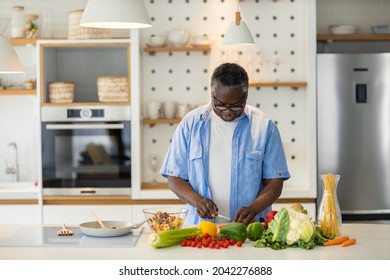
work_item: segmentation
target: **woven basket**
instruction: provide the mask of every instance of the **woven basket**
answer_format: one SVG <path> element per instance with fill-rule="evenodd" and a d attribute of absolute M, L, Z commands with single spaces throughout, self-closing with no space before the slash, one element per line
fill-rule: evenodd
<path fill-rule="evenodd" d="M 53 103 L 69 103 L 73 102 L 74 98 L 74 82 L 50 82 L 49 85 L 49 94 L 50 102 Z"/>
<path fill-rule="evenodd" d="M 68 21 L 69 19 L 68 26 L 68 39 L 92 39 L 107 38 L 111 38 L 112 34 L 110 29 L 98 28 L 81 27 L 80 22 L 82 15 L 84 11 L 83 9 L 79 10 L 74 10 L 69 12 Z"/>
<path fill-rule="evenodd" d="M 128 80 L 126 76 L 102 76 L 97 78 L 98 97 L 100 102 L 129 102 L 129 89 Z"/>

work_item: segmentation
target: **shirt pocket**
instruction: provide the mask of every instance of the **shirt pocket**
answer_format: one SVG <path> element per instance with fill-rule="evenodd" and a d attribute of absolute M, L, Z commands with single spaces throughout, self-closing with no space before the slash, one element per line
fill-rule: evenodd
<path fill-rule="evenodd" d="M 244 165 L 244 169 L 245 177 L 249 184 L 257 184 L 261 181 L 262 175 L 262 168 L 264 155 L 263 151 L 259 150 L 247 150 L 245 153 Z"/>
<path fill-rule="evenodd" d="M 202 158 L 202 148 L 198 145 L 199 146 L 194 145 L 196 146 L 191 146 L 189 153 L 189 160 L 192 161 L 197 160 Z"/>

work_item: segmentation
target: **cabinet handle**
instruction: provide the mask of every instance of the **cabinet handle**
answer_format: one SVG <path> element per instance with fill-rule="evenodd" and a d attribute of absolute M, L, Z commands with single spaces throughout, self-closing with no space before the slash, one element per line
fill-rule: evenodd
<path fill-rule="evenodd" d="M 124 129 L 124 124 L 47 124 L 45 129 L 52 130 L 64 130 L 83 129 Z"/>

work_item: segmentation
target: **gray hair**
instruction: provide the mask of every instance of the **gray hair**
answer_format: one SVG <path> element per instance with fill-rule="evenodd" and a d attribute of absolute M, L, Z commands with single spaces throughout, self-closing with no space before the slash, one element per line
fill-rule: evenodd
<path fill-rule="evenodd" d="M 211 78 L 211 87 L 212 91 L 218 83 L 224 86 L 231 87 L 240 86 L 244 94 L 248 93 L 249 81 L 248 75 L 245 69 L 241 66 L 237 64 L 233 63 L 224 63 L 219 66 L 215 69 L 213 74 Z"/>

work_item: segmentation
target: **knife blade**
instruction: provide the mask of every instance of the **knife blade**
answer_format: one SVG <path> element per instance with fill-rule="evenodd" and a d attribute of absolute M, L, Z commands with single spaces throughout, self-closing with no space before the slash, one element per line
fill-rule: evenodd
<path fill-rule="evenodd" d="M 220 214 L 219 213 L 216 217 L 228 220 L 228 221 L 232 220 L 228 217 Z"/>

